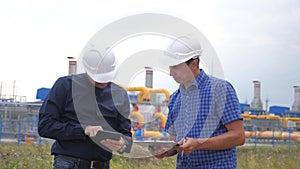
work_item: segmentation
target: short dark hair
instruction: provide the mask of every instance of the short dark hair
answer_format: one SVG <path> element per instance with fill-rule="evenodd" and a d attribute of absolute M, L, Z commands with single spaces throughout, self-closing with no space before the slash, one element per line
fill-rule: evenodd
<path fill-rule="evenodd" d="M 199 55 L 198 55 L 196 56 L 195 56 L 185 62 L 188 66 L 193 60 L 197 59 L 199 64 Z"/>

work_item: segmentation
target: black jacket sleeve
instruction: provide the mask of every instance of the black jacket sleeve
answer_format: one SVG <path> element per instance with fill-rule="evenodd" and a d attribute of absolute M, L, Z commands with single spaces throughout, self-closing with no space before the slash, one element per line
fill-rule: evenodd
<path fill-rule="evenodd" d="M 68 79 L 64 78 L 59 78 L 53 86 L 46 99 L 43 103 L 40 109 L 39 113 L 38 132 L 40 136 L 57 140 L 72 140 L 77 139 L 82 140 L 87 138 L 82 127 L 78 121 L 75 113 L 70 112 L 66 112 L 66 106 L 72 106 L 72 104 L 69 105 L 68 103 L 72 96 L 71 94 L 72 90 L 71 83 Z"/>

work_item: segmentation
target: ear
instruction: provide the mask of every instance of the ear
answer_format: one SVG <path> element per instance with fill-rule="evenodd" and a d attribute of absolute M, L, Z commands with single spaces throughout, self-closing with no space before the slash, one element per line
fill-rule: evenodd
<path fill-rule="evenodd" d="M 198 69 L 198 66 L 199 64 L 197 59 L 194 59 L 192 63 L 193 69 Z"/>

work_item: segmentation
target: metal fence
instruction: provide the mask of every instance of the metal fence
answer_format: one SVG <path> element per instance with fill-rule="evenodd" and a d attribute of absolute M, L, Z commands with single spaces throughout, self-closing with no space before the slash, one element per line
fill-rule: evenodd
<path fill-rule="evenodd" d="M 32 142 L 39 143 L 47 139 L 39 137 L 37 129 L 38 123 L 38 112 L 42 103 L 41 102 L 35 103 L 13 102 L 0 102 L 0 141 L 12 141 L 20 143 L 28 141 Z M 289 125 L 287 126 L 281 123 L 277 120 L 271 119 L 254 119 L 250 120 L 244 120 L 244 124 L 246 136 L 247 136 L 246 143 L 255 146 L 259 145 L 266 144 L 274 146 L 277 144 L 284 144 L 288 145 L 295 144 L 300 145 L 300 127 L 296 125 Z"/>
<path fill-rule="evenodd" d="M 41 140 L 41 139 L 38 134 L 37 130 L 38 118 L 38 112 L 41 105 L 41 103 L 34 103 L 14 102 L 0 102 L 0 142 L 1 140 L 10 141 L 17 141 L 20 145 L 20 142 L 25 141 L 37 141 Z"/>

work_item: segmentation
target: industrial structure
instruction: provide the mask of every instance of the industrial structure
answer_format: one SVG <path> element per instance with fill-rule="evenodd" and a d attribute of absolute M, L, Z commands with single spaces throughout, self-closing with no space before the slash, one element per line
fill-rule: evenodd
<path fill-rule="evenodd" d="M 69 69 L 68 73 L 69 75 L 74 74 L 76 74 L 77 70 L 77 62 L 74 57 L 67 57 L 69 60 Z"/>
<path fill-rule="evenodd" d="M 292 106 L 292 111 L 295 112 L 300 112 L 300 86 L 294 86 L 295 93 L 294 102 Z"/>
<path fill-rule="evenodd" d="M 300 86 L 294 86 L 295 95 L 293 104 L 290 109 L 289 107 L 275 106 L 270 106 L 269 112 L 266 107 L 264 111 L 260 95 L 261 89 L 261 81 L 253 81 L 254 87 L 254 95 L 251 104 L 240 103 L 240 108 L 243 115 L 245 131 L 248 141 L 259 140 L 270 141 L 274 142 L 279 140 L 300 143 Z M 167 105 L 170 95 L 169 91 L 165 89 L 153 89 L 153 69 L 150 67 L 145 67 L 145 86 L 131 87 L 126 87 L 131 103 L 131 112 L 130 116 L 132 123 L 132 131 L 134 138 L 139 140 L 152 139 L 168 139 L 168 135 L 164 130 L 168 113 L 168 109 Z M 41 88 L 37 90 L 36 98 L 40 101 L 30 103 L 15 99 L 4 99 L 1 96 L 0 105 L 0 142 L 3 138 L 16 139 L 19 143 L 27 138 L 33 138 L 40 141 L 43 139 L 38 136 L 37 130 L 38 116 L 39 108 L 50 90 L 49 88 Z M 75 74 L 77 65 L 76 61 L 72 58 L 69 58 L 69 74 Z"/>
<path fill-rule="evenodd" d="M 254 85 L 254 96 L 252 101 L 251 104 L 250 108 L 253 110 L 263 110 L 263 105 L 260 97 L 261 85 L 260 81 L 253 81 Z"/>

